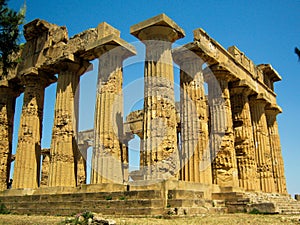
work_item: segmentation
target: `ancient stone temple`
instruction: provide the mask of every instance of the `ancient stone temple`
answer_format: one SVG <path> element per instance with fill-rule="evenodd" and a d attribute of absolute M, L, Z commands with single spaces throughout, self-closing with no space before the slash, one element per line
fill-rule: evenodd
<path fill-rule="evenodd" d="M 69 38 L 66 28 L 37 19 L 24 26 L 25 45 L 20 54 L 22 60 L 8 75 L 0 79 L 0 153 L 1 157 L 0 172 L 0 201 L 13 212 L 42 214 L 53 213 L 65 215 L 84 210 L 98 211 L 104 214 L 141 215 L 174 214 L 181 215 L 211 212 L 226 212 L 247 211 L 266 203 L 272 205 L 266 210 L 271 213 L 288 211 L 279 203 L 284 201 L 294 204 L 287 194 L 283 160 L 276 116 L 282 112 L 276 101 L 274 83 L 282 79 L 270 64 L 256 65 L 235 46 L 225 49 L 202 29 L 194 29 L 194 41 L 172 49 L 172 44 L 185 36 L 185 31 L 164 13 L 130 27 L 130 33 L 143 43 L 145 48 L 145 58 L 144 71 L 137 71 L 144 79 L 144 107 L 124 116 L 123 81 L 123 62 L 137 53 L 135 47 L 119 37 L 121 32 L 103 21 L 95 28 L 89 29 Z M 80 80 L 92 67 L 92 60 L 99 60 L 94 120 L 94 127 L 86 131 L 78 131 Z M 43 150 L 41 145 L 45 88 L 53 83 L 57 83 L 51 144 Z M 24 94 L 16 154 L 12 155 L 13 128 L 16 99 L 20 94 Z M 130 140 L 136 135 L 140 138 L 139 169 L 132 171 L 129 160 Z M 180 100 L 175 102 L 174 66 L 180 68 Z M 12 189 L 7 190 L 11 164 L 15 160 Z M 87 148 L 92 148 L 91 171 L 87 170 Z M 86 183 L 88 176 L 91 184 Z M 256 199 L 265 199 L 261 203 Z"/>

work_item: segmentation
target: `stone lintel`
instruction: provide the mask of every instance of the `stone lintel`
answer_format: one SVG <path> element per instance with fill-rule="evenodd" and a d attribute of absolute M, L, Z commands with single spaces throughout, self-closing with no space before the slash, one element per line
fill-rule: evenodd
<path fill-rule="evenodd" d="M 235 59 L 233 55 L 230 53 L 216 41 L 209 36 L 203 29 L 195 29 L 194 32 L 194 45 L 196 45 L 199 50 L 195 53 L 199 55 L 209 66 L 218 64 L 223 66 L 227 71 L 229 71 L 231 76 L 233 76 L 232 81 L 243 80 L 243 79 L 247 80 L 255 86 L 254 92 L 264 94 L 266 99 L 270 103 L 276 103 L 276 95 L 274 91 L 269 88 L 267 88 L 263 81 L 259 80 L 259 72 L 263 73 L 255 67 L 251 67 L 246 68 L 242 63 Z"/>
<path fill-rule="evenodd" d="M 281 81 L 282 79 L 278 72 L 273 68 L 271 64 L 260 64 L 256 67 L 261 70 L 262 70 L 262 72 L 270 78 L 270 80 L 274 82 Z"/>
<path fill-rule="evenodd" d="M 44 20 L 36 19 L 24 25 L 24 36 L 27 41 L 37 38 L 43 33 L 48 32 L 51 30 L 59 30 L 64 32 L 54 32 L 54 33 L 53 37 L 56 42 L 62 41 L 67 42 L 68 38 L 68 35 L 66 27 L 61 27 L 57 25 L 53 24 L 50 23 Z"/>
<path fill-rule="evenodd" d="M 107 23 L 105 22 L 100 23 L 97 27 L 98 39 L 101 39 L 108 36 L 113 34 L 114 35 L 118 37 L 120 37 L 120 31 L 115 28 Z"/>
<path fill-rule="evenodd" d="M 142 32 L 152 27 L 164 27 L 168 28 L 173 31 L 173 36 L 171 40 L 172 42 L 185 36 L 185 34 L 184 30 L 177 25 L 174 21 L 164 14 L 161 14 L 141 22 L 130 27 L 130 33 L 136 37 L 141 40 L 151 40 L 151 37 L 148 37 Z"/>
<path fill-rule="evenodd" d="M 85 52 L 79 57 L 81 57 L 86 60 L 92 60 L 100 57 L 101 55 L 118 47 L 122 47 L 119 49 L 124 53 L 123 56 L 124 59 L 131 56 L 135 55 L 136 53 L 134 46 L 133 46 L 114 34 L 105 37 L 94 42 L 87 46 Z"/>

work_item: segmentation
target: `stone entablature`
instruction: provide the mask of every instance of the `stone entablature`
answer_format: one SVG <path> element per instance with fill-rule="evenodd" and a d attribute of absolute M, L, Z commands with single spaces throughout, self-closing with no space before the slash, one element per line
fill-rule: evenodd
<path fill-rule="evenodd" d="M 8 183 L 11 159 L 12 133 L 15 99 L 23 91 L 24 97 L 15 163 L 13 189 L 31 188 L 36 189 L 43 186 L 56 187 L 75 187 L 85 183 L 87 175 L 86 167 L 87 149 L 93 146 L 91 184 L 106 184 L 110 183 L 127 184 L 128 180 L 128 143 L 135 133 L 141 138 L 140 171 L 134 171 L 139 180 L 149 181 L 158 180 L 177 180 L 221 187 L 242 188 L 249 191 L 275 192 L 283 194 L 287 194 L 276 115 L 282 111 L 277 104 L 274 83 L 282 79 L 270 64 L 262 64 L 257 66 L 235 46 L 225 49 L 202 29 L 195 29 L 194 34 L 194 41 L 176 49 L 172 49 L 172 43 L 185 36 L 185 32 L 166 15 L 162 14 L 130 27 L 130 33 L 146 45 L 144 108 L 138 111 L 131 112 L 123 123 L 123 92 L 122 88 L 123 72 L 123 60 L 136 54 L 134 47 L 120 38 L 120 31 L 104 22 L 99 24 L 97 28 L 89 29 L 69 38 L 65 27 L 61 27 L 42 20 L 35 20 L 24 26 L 26 42 L 21 54 L 23 60 L 8 77 L 0 81 L 0 153 L 1 157 L 0 174 L 0 189 L 5 190 Z M 80 78 L 90 67 L 90 60 L 99 59 L 99 69 L 95 111 L 95 129 L 82 133 L 78 132 L 78 89 Z M 54 122 L 50 152 L 41 151 L 41 132 L 45 88 L 53 82 L 57 82 L 57 87 Z M 179 103 L 175 103 L 173 61 L 180 66 L 180 75 L 181 97 Z M 43 154 L 42 171 L 40 179 L 40 160 Z M 208 86 L 208 93 L 205 93 L 205 82 Z"/>

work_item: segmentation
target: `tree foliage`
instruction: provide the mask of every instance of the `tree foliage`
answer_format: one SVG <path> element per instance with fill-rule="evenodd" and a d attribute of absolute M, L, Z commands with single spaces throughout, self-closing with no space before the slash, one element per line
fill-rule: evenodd
<path fill-rule="evenodd" d="M 7 7 L 7 0 L 0 0 L 0 62 L 2 65 L 2 73 L 0 76 L 7 76 L 8 70 L 16 65 L 16 61 L 12 59 L 11 55 L 18 52 L 20 48 L 19 43 L 20 29 L 20 25 L 23 24 L 24 19 L 25 15 L 25 6 L 18 12 L 17 12 Z"/>

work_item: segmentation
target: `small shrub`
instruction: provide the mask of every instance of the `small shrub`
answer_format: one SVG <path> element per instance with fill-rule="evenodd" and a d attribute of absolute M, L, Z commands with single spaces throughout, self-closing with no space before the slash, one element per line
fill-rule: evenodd
<path fill-rule="evenodd" d="M 258 209 L 254 208 L 248 213 L 251 214 L 261 214 L 261 213 Z"/>
<path fill-rule="evenodd" d="M 7 208 L 3 203 L 1 203 L 0 208 L 0 214 L 10 214 L 10 212 Z"/>
<path fill-rule="evenodd" d="M 105 199 L 108 200 L 112 200 L 112 196 L 106 196 Z"/>
<path fill-rule="evenodd" d="M 126 200 L 126 197 L 125 196 L 121 196 L 120 198 L 119 196 L 119 200 Z"/>

